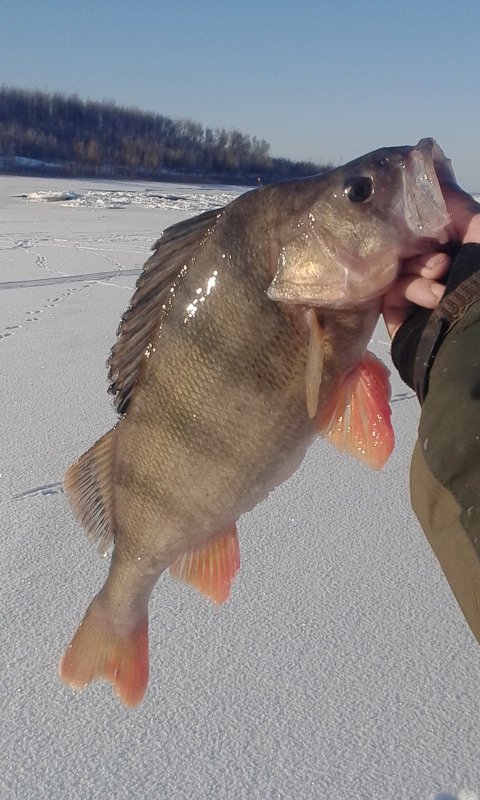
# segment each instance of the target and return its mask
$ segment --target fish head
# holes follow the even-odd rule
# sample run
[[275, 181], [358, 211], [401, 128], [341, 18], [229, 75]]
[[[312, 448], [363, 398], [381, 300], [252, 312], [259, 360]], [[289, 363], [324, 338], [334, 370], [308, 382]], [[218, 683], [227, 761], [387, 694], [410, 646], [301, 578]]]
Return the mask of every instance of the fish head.
[[450, 163], [434, 140], [424, 138], [415, 146], [382, 148], [307, 181], [318, 183], [317, 190], [311, 194], [312, 184], [310, 182], [307, 205], [294, 213], [291, 224], [280, 240], [276, 273], [268, 291], [269, 298], [277, 301], [335, 308], [348, 308], [382, 295], [395, 280], [402, 259], [431, 250], [448, 240], [446, 229], [450, 221], [438, 179], [454, 179]]

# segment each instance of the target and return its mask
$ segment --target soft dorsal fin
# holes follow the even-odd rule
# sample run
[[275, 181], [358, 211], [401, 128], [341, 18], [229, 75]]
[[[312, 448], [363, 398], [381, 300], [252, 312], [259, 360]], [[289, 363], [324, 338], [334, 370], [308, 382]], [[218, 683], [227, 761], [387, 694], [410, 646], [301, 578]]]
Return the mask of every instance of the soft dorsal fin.
[[383, 468], [394, 447], [394, 434], [391, 422], [389, 371], [381, 361], [371, 353], [367, 352], [360, 363], [345, 375], [339, 390], [317, 424], [320, 433], [342, 452], [346, 452], [361, 461], [376, 469]]
[[189, 584], [218, 604], [224, 602], [230, 594], [230, 589], [240, 565], [240, 554], [238, 538], [235, 522], [198, 547], [188, 551], [178, 558], [170, 567], [170, 574], [179, 581]]
[[114, 403], [119, 413], [125, 412], [139, 375], [146, 352], [153, 339], [160, 323], [171, 288], [183, 269], [189, 265], [199, 246], [212, 230], [222, 209], [215, 209], [167, 228], [160, 239], [153, 246], [154, 253], [146, 262], [142, 273], [138, 280], [131, 304], [124, 314], [117, 332], [118, 337], [108, 361], [110, 385], [109, 392], [115, 395]]

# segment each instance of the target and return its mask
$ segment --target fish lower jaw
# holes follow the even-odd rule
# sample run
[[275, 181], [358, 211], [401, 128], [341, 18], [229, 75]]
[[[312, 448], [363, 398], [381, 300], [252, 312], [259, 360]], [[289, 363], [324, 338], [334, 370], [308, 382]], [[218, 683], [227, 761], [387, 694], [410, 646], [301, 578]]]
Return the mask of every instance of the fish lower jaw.
[[279, 284], [270, 286], [267, 292], [269, 298], [277, 302], [309, 306], [327, 306], [340, 303], [345, 295], [345, 287], [333, 286], [329, 286], [325, 284], [313, 284], [309, 285], [283, 281]]

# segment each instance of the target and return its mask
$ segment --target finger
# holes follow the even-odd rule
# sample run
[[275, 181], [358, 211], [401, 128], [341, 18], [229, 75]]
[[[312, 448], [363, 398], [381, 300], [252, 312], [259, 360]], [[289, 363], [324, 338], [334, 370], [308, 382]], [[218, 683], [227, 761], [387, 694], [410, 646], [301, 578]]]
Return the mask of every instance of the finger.
[[447, 273], [452, 261], [451, 257], [445, 253], [439, 252], [434, 252], [420, 255], [407, 259], [403, 263], [401, 269], [401, 274], [406, 275], [419, 275], [430, 279], [437, 280], [443, 277]]
[[466, 192], [453, 182], [440, 180], [441, 187], [447, 208], [452, 220], [456, 238], [460, 241], [464, 241], [465, 237], [468, 233], [473, 217], [480, 215], [480, 205], [470, 194]]
[[428, 309], [434, 309], [438, 304], [445, 291], [445, 286], [435, 281], [419, 276], [406, 275], [397, 280], [385, 296], [383, 302], [382, 311], [387, 329], [392, 339], [400, 326], [408, 316], [414, 305], [421, 306]]
[[408, 275], [404, 275], [399, 278], [389, 291], [386, 297], [388, 304], [397, 307], [407, 307], [411, 304], [415, 304], [427, 308], [435, 308], [438, 304], [445, 290], [445, 286], [437, 281], [422, 276]]
[[442, 298], [445, 291], [445, 285], [424, 277], [418, 277], [406, 281], [405, 286], [405, 296], [407, 300], [414, 304], [427, 308], [435, 308]]

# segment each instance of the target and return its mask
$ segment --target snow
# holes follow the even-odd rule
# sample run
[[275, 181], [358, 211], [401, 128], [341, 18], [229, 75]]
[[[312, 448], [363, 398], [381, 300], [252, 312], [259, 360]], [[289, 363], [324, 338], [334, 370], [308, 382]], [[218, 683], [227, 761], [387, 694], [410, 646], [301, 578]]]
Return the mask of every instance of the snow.
[[63, 205], [71, 207], [110, 208], [120, 208], [133, 205], [145, 208], [154, 208], [185, 211], [191, 212], [191, 215], [226, 205], [243, 191], [237, 187], [223, 190], [210, 187], [201, 187], [196, 191], [192, 191], [192, 187], [177, 187], [175, 193], [171, 193], [169, 184], [159, 184], [167, 190], [147, 189], [143, 191], [122, 189], [92, 189], [82, 192], [43, 190], [32, 192], [27, 192], [22, 195], [28, 200], [34, 202], [59, 202]]
[[[0, 602], [1, 606], [0, 797], [58, 800], [87, 798], [204, 800], [346, 800], [480, 800], [480, 649], [469, 630], [409, 507], [407, 471], [420, 410], [413, 394], [392, 371], [393, 417], [398, 446], [385, 470], [379, 474], [339, 455], [322, 440], [313, 444], [300, 471], [239, 522], [242, 567], [229, 602], [219, 610], [189, 589], [162, 576], [150, 605], [151, 681], [144, 703], [136, 712], [123, 709], [105, 683], [95, 683], [82, 694], [72, 693], [57, 680], [56, 664], [89, 602], [104, 581], [109, 561], [98, 556], [74, 520], [60, 486], [64, 469], [116, 421], [108, 395], [105, 362], [140, 269], [162, 229], [176, 221], [232, 199], [241, 188], [0, 177], [0, 327], [2, 435], [0, 447]], [[379, 324], [371, 348], [389, 364], [389, 342]]]
[[7, 157], [0, 155], [0, 165], [3, 167], [13, 165], [11, 166], [28, 167], [33, 167], [52, 168], [61, 169], [63, 165], [61, 163], [49, 162], [37, 159], [19, 156]]

